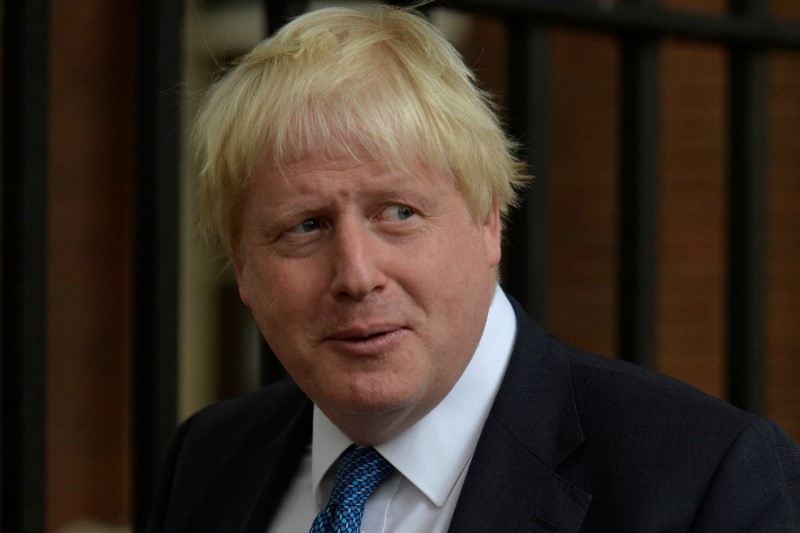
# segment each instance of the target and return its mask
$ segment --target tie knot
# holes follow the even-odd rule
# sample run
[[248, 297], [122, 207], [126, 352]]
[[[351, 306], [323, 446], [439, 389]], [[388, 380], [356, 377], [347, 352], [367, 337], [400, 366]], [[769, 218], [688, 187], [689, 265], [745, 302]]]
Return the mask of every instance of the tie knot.
[[395, 468], [372, 447], [367, 448], [351, 448], [343, 454], [340, 460], [331, 495], [327, 505], [317, 516], [311, 528], [310, 533], [355, 533], [359, 531], [366, 501], [380, 482], [391, 474]]
[[372, 447], [350, 449], [341, 457], [334, 482], [330, 503], [348, 506], [357, 506], [362, 507], [380, 482], [390, 475], [394, 469], [391, 464]]

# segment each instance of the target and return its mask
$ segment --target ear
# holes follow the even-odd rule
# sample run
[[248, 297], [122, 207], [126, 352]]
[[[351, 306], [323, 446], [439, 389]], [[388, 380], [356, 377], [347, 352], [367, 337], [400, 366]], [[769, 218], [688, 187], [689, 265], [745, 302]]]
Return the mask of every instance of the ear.
[[247, 278], [246, 268], [242, 259], [241, 256], [235, 255], [236, 259], [234, 265], [239, 291], [240, 297], [243, 303], [248, 307], [250, 307], [250, 299], [249, 288]]
[[489, 213], [484, 221], [482, 226], [488, 262], [490, 267], [495, 267], [500, 263], [501, 257], [502, 227], [500, 213], [499, 202], [495, 200]]

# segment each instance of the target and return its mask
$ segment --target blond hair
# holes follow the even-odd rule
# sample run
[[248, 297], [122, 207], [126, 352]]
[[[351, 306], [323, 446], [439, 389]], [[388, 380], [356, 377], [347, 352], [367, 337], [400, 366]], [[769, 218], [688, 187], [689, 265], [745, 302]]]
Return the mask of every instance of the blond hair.
[[240, 209], [255, 167], [266, 162], [275, 168], [302, 157], [312, 148], [335, 146], [356, 153], [364, 151], [399, 168], [412, 158], [454, 179], [474, 217], [483, 221], [497, 201], [504, 217], [516, 199], [516, 189], [527, 179], [514, 155], [515, 145], [504, 133], [487, 94], [477, 87], [474, 75], [464, 64], [457, 52], [436, 28], [412, 10], [376, 5], [366, 10], [326, 8], [297, 17], [270, 38], [257, 45], [213, 86], [197, 118], [195, 133], [201, 172], [199, 229], [208, 240], [224, 245], [232, 254], [238, 245]]

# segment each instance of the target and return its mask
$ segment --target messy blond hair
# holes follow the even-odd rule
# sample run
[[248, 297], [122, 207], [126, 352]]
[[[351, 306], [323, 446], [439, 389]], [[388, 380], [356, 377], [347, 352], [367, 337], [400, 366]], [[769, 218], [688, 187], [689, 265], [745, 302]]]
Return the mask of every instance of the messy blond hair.
[[465, 66], [459, 54], [436, 28], [410, 9], [374, 5], [366, 9], [328, 8], [310, 12], [291, 21], [272, 37], [258, 44], [213, 86], [197, 118], [195, 136], [201, 168], [200, 231], [208, 240], [222, 245], [232, 254], [237, 248], [240, 209], [255, 167], [266, 162], [275, 168], [300, 159], [313, 148], [332, 147], [370, 155], [398, 168], [414, 158], [454, 179], [474, 217], [483, 221], [497, 201], [504, 216], [516, 200], [516, 190], [527, 179], [514, 155], [515, 145], [504, 133], [487, 94], [477, 87], [473, 73]]

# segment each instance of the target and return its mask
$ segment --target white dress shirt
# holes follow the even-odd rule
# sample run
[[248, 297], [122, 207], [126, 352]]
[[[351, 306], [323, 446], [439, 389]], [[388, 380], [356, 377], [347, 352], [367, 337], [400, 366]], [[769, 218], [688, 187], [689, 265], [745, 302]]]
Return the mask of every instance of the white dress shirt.
[[[361, 527], [361, 533], [421, 532], [434, 533], [447, 531], [478, 439], [505, 372], [516, 334], [516, 318], [510, 302], [498, 286], [491, 304], [483, 334], [475, 353], [464, 372], [448, 395], [427, 415], [389, 442], [375, 447], [395, 467], [397, 471], [381, 483], [367, 501]], [[338, 458], [353, 442], [338, 429], [316, 406], [314, 412], [312, 444], [307, 451], [269, 529], [273, 533], [308, 532], [315, 517], [325, 507], [331, 491]]]

